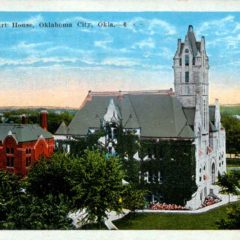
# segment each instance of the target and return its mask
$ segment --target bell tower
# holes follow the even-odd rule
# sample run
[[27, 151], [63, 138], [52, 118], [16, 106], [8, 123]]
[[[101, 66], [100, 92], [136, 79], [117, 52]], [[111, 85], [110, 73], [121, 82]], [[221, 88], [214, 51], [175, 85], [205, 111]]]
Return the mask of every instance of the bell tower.
[[177, 50], [173, 59], [174, 79], [175, 94], [185, 108], [196, 108], [197, 103], [200, 111], [202, 126], [201, 132], [207, 134], [209, 129], [209, 93], [208, 72], [209, 68], [208, 57], [206, 53], [205, 42], [205, 38], [201, 36], [201, 41], [196, 40], [192, 25], [189, 25], [187, 33], [183, 42], [179, 38], [177, 45]]

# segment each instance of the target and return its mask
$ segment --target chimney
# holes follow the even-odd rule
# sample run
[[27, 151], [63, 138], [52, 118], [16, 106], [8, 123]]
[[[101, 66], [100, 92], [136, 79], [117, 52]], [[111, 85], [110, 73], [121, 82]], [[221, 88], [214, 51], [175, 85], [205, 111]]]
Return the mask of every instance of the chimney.
[[26, 124], [27, 122], [27, 118], [26, 114], [22, 114], [21, 117], [21, 122], [22, 124]]
[[47, 130], [47, 116], [48, 112], [46, 110], [42, 110], [40, 114], [40, 124], [43, 129]]

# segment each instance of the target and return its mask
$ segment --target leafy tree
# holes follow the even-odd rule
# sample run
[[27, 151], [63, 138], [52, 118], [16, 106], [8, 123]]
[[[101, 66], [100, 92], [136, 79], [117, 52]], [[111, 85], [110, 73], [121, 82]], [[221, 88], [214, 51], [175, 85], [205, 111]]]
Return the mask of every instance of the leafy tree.
[[20, 195], [21, 195], [21, 188], [20, 184], [19, 179], [16, 175], [3, 171], [0, 171], [0, 227], [1, 229], [7, 219], [9, 214], [10, 214], [12, 209], [15, 209], [18, 204]]
[[[9, 124], [10, 122], [17, 123], [21, 123], [21, 121], [22, 121], [20, 116], [23, 114], [26, 114], [27, 116], [27, 122], [33, 124], [40, 124], [40, 113], [41, 109], [30, 110], [28, 109], [17, 109], [19, 110], [14, 110], [7, 112], [4, 113], [4, 116]], [[48, 129], [51, 133], [55, 133], [57, 129], [63, 120], [67, 125], [68, 125], [72, 119], [74, 114], [67, 111], [61, 112], [63, 113], [58, 114], [50, 110], [48, 114]]]
[[227, 153], [234, 154], [239, 154], [240, 152], [240, 121], [236, 118], [230, 115], [226, 114], [223, 115], [221, 120], [224, 127], [226, 131], [226, 145]]
[[217, 226], [218, 224], [219, 229], [240, 229], [240, 207], [238, 206], [231, 206], [231, 207], [227, 209], [227, 217], [226, 219], [222, 219], [219, 221], [217, 221]]
[[125, 186], [123, 191], [122, 196], [123, 207], [130, 210], [134, 212], [136, 209], [140, 209], [144, 208], [145, 204], [145, 199], [146, 191], [137, 188], [133, 185], [130, 184]]
[[2, 224], [1, 229], [26, 229], [41, 230], [45, 229], [49, 230], [54, 229], [73, 229], [72, 220], [68, 218], [69, 206], [64, 196], [62, 195], [54, 196], [51, 194], [47, 195], [42, 198], [37, 197], [33, 195], [26, 193], [22, 193], [21, 198], [19, 198], [18, 205], [11, 209], [7, 217], [6, 221]]
[[[229, 203], [230, 201], [230, 195], [233, 194], [239, 194], [240, 182], [240, 173], [237, 171], [232, 171], [218, 176], [218, 185], [222, 187], [222, 191], [223, 193], [227, 193], [229, 196]], [[227, 218], [217, 221], [217, 224], [220, 229], [240, 229], [240, 207], [232, 205], [232, 206], [228, 208], [227, 214]]]
[[85, 208], [88, 215], [87, 220], [96, 221], [100, 224], [106, 216], [106, 212], [114, 210], [118, 212], [122, 210], [122, 206], [119, 200], [122, 190], [122, 186], [123, 172], [118, 158], [114, 157], [111, 157], [107, 159], [105, 154], [98, 151], [89, 151], [89, 149], [81, 159], [81, 161], [83, 168], [83, 178], [80, 184], [80, 188], [84, 189], [84, 193], [81, 199], [76, 201], [75, 202], [77, 208]]
[[222, 175], [219, 174], [218, 176], [218, 180], [217, 184], [222, 187], [222, 193], [227, 193], [229, 196], [229, 203], [230, 201], [230, 195], [233, 194], [239, 194], [239, 190], [240, 184], [239, 182], [240, 178], [239, 172], [238, 174], [236, 171], [232, 171], [228, 173], [225, 173]]
[[29, 193], [26, 188], [26, 182], [15, 175], [4, 171], [0, 171], [0, 229], [68, 229], [73, 228], [71, 219], [67, 218], [67, 215], [70, 210], [67, 198], [62, 194], [58, 194], [54, 195], [50, 194], [45, 195], [40, 198], [39, 196]]
[[[97, 131], [97, 132], [89, 134], [84, 138], [75, 139], [77, 140], [75, 141], [66, 141], [67, 144], [70, 144], [70, 151], [71, 155], [78, 157], [80, 157], [84, 155], [85, 154], [85, 150], [100, 150], [101, 148], [99, 143], [98, 142], [99, 138], [105, 135], [105, 132], [102, 130]], [[106, 149], [101, 149], [104, 150]]]
[[27, 190], [33, 195], [42, 199], [47, 195], [52, 194], [55, 198], [61, 194], [65, 195], [67, 198], [66, 204], [72, 208], [69, 210], [86, 209], [87, 213], [88, 213], [87, 220], [101, 222], [106, 216], [106, 211], [114, 210], [119, 211], [121, 210], [121, 205], [118, 201], [122, 190], [122, 182], [123, 174], [120, 163], [118, 158], [111, 157], [107, 159], [105, 153], [101, 153], [98, 151], [93, 151], [87, 150], [81, 158], [62, 154], [56, 154], [49, 160], [43, 159], [36, 163], [28, 175], [28, 183]]
[[75, 185], [75, 180], [74, 178], [76, 174], [75, 172], [78, 170], [80, 171], [81, 166], [78, 160], [74, 158], [64, 154], [59, 153], [54, 155], [49, 159], [42, 159], [36, 162], [30, 171], [28, 175], [27, 184], [27, 191], [34, 195], [39, 197], [43, 197], [49, 194], [56, 196], [59, 194], [63, 194], [70, 198], [75, 194], [73, 188]]
[[67, 112], [62, 112], [64, 113], [57, 114], [53, 112], [49, 112], [48, 115], [48, 129], [51, 133], [55, 133], [61, 123], [64, 121], [67, 126], [71, 121], [73, 117], [73, 115], [71, 115], [71, 114]]

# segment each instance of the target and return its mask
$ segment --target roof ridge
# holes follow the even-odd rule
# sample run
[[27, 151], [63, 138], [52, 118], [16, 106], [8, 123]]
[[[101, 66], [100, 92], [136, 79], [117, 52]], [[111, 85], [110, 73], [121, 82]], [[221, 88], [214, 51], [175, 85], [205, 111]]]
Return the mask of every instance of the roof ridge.
[[135, 95], [146, 94], [163, 94], [170, 95], [174, 94], [173, 90], [171, 87], [170, 89], [154, 90], [144, 90], [126, 91], [97, 91], [95, 92], [89, 91], [88, 95], [93, 96], [117, 96], [128, 95], [132, 95], [137, 94]]

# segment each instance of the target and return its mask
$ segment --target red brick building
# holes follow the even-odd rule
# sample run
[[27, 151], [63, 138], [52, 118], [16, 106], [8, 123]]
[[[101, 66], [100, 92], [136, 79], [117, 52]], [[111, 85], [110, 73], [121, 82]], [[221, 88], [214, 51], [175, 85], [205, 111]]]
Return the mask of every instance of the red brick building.
[[[0, 168], [8, 171], [13, 172], [18, 175], [25, 176], [27, 173], [31, 165], [42, 157], [49, 157], [53, 154], [54, 150], [54, 139], [52, 135], [47, 130], [47, 113], [42, 111], [41, 116], [41, 127], [36, 124], [5, 124], [7, 123], [0, 124]], [[23, 117], [23, 122], [27, 121]]]

